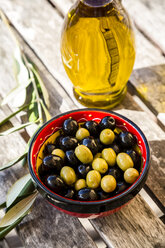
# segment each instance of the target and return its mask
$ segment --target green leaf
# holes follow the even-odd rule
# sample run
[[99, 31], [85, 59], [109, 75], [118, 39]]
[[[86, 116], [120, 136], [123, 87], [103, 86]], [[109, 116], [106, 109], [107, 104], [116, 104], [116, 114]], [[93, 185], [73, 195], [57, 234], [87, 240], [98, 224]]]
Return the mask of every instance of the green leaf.
[[0, 204], [0, 210], [5, 208], [6, 206], [6, 202], [4, 202]]
[[30, 103], [26, 105], [18, 109], [18, 110], [14, 112], [6, 118], [0, 122], [0, 126], [4, 124], [8, 121], [14, 116], [28, 107], [31, 103]]
[[35, 189], [34, 185], [32, 181], [31, 176], [30, 174], [27, 174], [15, 182], [9, 190], [7, 194], [6, 203], [7, 208], [12, 205], [17, 198], [28, 194], [33, 192]]
[[20, 126], [13, 127], [9, 129], [8, 130], [1, 133], [0, 132], [0, 136], [5, 136], [12, 133], [20, 130], [23, 129], [28, 126], [33, 124], [39, 120], [37, 120], [33, 122], [28, 122], [24, 124], [18, 125]]
[[31, 69], [37, 79], [42, 91], [42, 93], [45, 103], [48, 109], [50, 107], [49, 96], [49, 95], [45, 86], [39, 74], [35, 68], [34, 67], [33, 65], [31, 68]]
[[52, 118], [50, 114], [42, 100], [40, 101], [41, 103], [41, 105], [44, 111], [46, 118], [47, 121], [51, 119]]
[[12, 89], [6, 96], [1, 103], [1, 107], [2, 106], [6, 104], [11, 100], [16, 97], [18, 97], [18, 94], [24, 89], [31, 83], [31, 79], [28, 79], [27, 84], [25, 85], [19, 85]]
[[25, 156], [22, 160], [22, 165], [23, 167], [26, 166], [27, 162], [27, 156]]
[[15, 57], [13, 60], [13, 69], [15, 78], [16, 78], [20, 71], [20, 68], [19, 63]]
[[[14, 98], [19, 100], [18, 94], [22, 93], [21, 94], [21, 96], [23, 95], [22, 91], [26, 88], [28, 87], [32, 80], [29, 76], [29, 74], [28, 70], [25, 65], [23, 60], [21, 51], [18, 46], [15, 50], [14, 55], [14, 61], [15, 65], [14, 67], [15, 71], [14, 71], [16, 82], [17, 80], [17, 86], [11, 90], [3, 100], [1, 104], [1, 105], [5, 105], [6, 104], [11, 100]], [[24, 100], [26, 99], [21, 99], [22, 102], [26, 101]], [[26, 98], [26, 94], [24, 94], [24, 98]]]
[[15, 222], [21, 218], [29, 211], [35, 200], [38, 193], [39, 192], [36, 192], [34, 193], [22, 200], [9, 210], [5, 215], [0, 222], [0, 228], [6, 227], [11, 225], [15, 223]]
[[1, 171], [10, 167], [16, 164], [20, 161], [25, 157], [27, 156], [27, 152], [24, 153], [20, 156], [13, 160], [4, 165], [0, 165], [0, 171]]
[[17, 64], [13, 67], [17, 70], [14, 71], [16, 82], [17, 80], [18, 85], [26, 85], [29, 78], [29, 73], [27, 68], [24, 62], [23, 56], [24, 58], [25, 54], [22, 53], [19, 47], [17, 47], [14, 52], [14, 63], [15, 63]]
[[38, 108], [36, 100], [36, 94], [33, 88], [32, 95], [32, 101], [30, 105], [28, 110], [29, 122], [32, 122], [38, 119], [39, 117], [38, 112]]
[[29, 114], [28, 112], [29, 116], [29, 122], [33, 122], [37, 120], [39, 118], [38, 114], [38, 110], [37, 103], [34, 103], [30, 105], [29, 108]]
[[17, 219], [14, 223], [6, 227], [0, 228], [0, 240], [4, 238], [7, 234], [19, 224], [27, 214], [28, 214], [29, 210], [24, 214], [23, 214], [21, 218]]

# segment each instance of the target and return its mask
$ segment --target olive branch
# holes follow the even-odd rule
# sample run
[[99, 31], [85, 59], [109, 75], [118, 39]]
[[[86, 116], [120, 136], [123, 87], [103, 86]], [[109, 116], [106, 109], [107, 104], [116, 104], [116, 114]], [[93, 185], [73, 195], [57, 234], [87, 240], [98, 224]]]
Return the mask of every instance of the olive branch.
[[[0, 132], [0, 136], [5, 136], [20, 130], [24, 129], [29, 126], [35, 124], [39, 127], [43, 124], [44, 121], [48, 121], [51, 117], [49, 110], [49, 96], [45, 86], [41, 78], [36, 66], [28, 57], [24, 52], [10, 25], [9, 21], [2, 11], [0, 9], [0, 17], [10, 33], [15, 43], [16, 47], [14, 54], [14, 67], [13, 65], [15, 79], [17, 84], [6, 96], [0, 104], [2, 106], [6, 104], [16, 98], [19, 99], [20, 95], [24, 97], [23, 98], [22, 102], [17, 108], [17, 110], [8, 116], [0, 122], [0, 128], [4, 125], [14, 117], [21, 115], [22, 113], [26, 114], [28, 121], [17, 126], [12, 127], [3, 132]], [[4, 238], [7, 233], [8, 233], [21, 222], [24, 217], [29, 213], [38, 193], [32, 180], [30, 174], [27, 174], [14, 183], [7, 193], [6, 200], [5, 202], [0, 203], [0, 209], [4, 209], [6, 213], [0, 221], [0, 239]], [[27, 160], [27, 156], [30, 140], [27, 145], [23, 154], [4, 165], [0, 165], [0, 171], [7, 169], [22, 161], [23, 166]]]

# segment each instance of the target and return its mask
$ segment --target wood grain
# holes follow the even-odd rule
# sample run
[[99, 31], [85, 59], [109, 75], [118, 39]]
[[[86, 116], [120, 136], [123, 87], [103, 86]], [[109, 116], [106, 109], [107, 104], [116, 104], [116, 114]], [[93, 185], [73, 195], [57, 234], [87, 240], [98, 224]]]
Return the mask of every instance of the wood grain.
[[62, 15], [64, 17], [66, 15], [70, 8], [77, 0], [62, 0], [62, 2], [57, 0], [50, 0], [50, 1], [59, 11]]
[[[162, 141], [150, 141], [151, 155], [151, 165], [147, 182], [148, 187], [150, 188], [164, 206], [165, 206], [165, 159], [164, 152], [165, 144], [165, 140], [160, 140]], [[154, 188], [153, 186], [154, 184]]]
[[139, 70], [134, 70], [131, 76], [130, 80], [131, 82], [135, 87], [140, 96], [155, 113], [157, 115], [160, 113], [164, 113], [165, 116], [165, 65], [159, 65], [157, 66], [150, 67], [146, 68], [143, 68]]
[[96, 247], [94, 243], [86, 232], [82, 225], [79, 222], [78, 218], [72, 217], [56, 210], [50, 205], [42, 197], [38, 197], [34, 205], [33, 209], [33, 213], [26, 218], [19, 226], [19, 230], [18, 230], [20, 237], [24, 242], [25, 248], [32, 248], [30, 247], [36, 248], [40, 247], [41, 248], [54, 248], [52, 247], [61, 248], [79, 248], [90, 247], [88, 248]]
[[154, 216], [150, 209], [149, 210], [147, 205], [143, 202], [142, 198], [138, 195], [126, 206], [119, 212], [104, 218], [99, 218], [91, 221], [91, 222], [95, 229], [99, 232], [101, 236], [104, 240], [108, 247], [112, 247], [116, 248], [120, 247], [125, 248], [139, 248], [144, 247], [151, 248], [155, 247], [164, 248], [165, 246], [165, 231], [164, 224]]
[[9, 248], [9, 247], [5, 240], [1, 241], [0, 242], [0, 248]]
[[133, 1], [129, 0], [124, 0], [123, 3], [139, 29], [140, 30], [152, 41], [159, 47], [161, 51], [165, 54], [165, 41], [164, 43], [165, 37], [164, 27], [165, 25], [165, 20], [164, 16], [165, 10], [165, 4], [163, 0], [154, 1], [146, 0], [137, 0]]

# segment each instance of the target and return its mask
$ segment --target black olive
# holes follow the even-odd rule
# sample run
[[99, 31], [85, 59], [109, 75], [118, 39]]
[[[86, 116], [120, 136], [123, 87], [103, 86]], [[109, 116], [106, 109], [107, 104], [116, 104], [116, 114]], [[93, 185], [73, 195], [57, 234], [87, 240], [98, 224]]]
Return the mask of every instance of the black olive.
[[84, 138], [81, 143], [90, 149], [94, 156], [98, 151], [98, 148], [94, 138], [92, 137], [86, 137], [88, 138]]
[[39, 177], [40, 178], [42, 182], [44, 182], [46, 177], [47, 177], [47, 172], [44, 168], [44, 166], [45, 165], [41, 164], [38, 169], [38, 173]]
[[65, 137], [61, 140], [61, 143], [60, 148], [65, 151], [70, 150], [71, 150], [75, 149], [78, 144], [78, 143], [77, 139], [72, 137], [67, 136]]
[[99, 127], [97, 122], [95, 121], [87, 121], [84, 125], [84, 126], [89, 132], [91, 136], [97, 137], [99, 133], [98, 134], [99, 130]]
[[56, 148], [54, 144], [49, 143], [49, 144], [46, 145], [43, 152], [45, 156], [50, 155], [55, 148]]
[[49, 155], [45, 157], [44, 157], [43, 161], [42, 166], [44, 172], [51, 172], [49, 171], [55, 172], [59, 172], [61, 169], [63, 165], [63, 159], [58, 156], [54, 155]]
[[119, 181], [118, 183], [117, 181], [117, 186], [115, 192], [116, 195], [121, 193], [126, 190], [129, 186], [125, 181]]
[[63, 128], [62, 126], [63, 132], [67, 135], [72, 136], [76, 136], [75, 135], [78, 129], [78, 124], [76, 120], [72, 119], [66, 119], [63, 123]]
[[66, 164], [68, 161], [69, 164], [74, 166], [78, 165], [79, 161], [75, 155], [74, 150], [68, 150], [70, 151], [66, 151]]
[[75, 193], [74, 189], [67, 189], [66, 193], [65, 193], [64, 197], [71, 199], [73, 199], [75, 195]]
[[108, 198], [112, 196], [112, 194], [104, 192], [103, 190], [98, 190], [97, 192], [98, 198], [99, 200], [103, 200]]
[[115, 136], [114, 143], [118, 143], [119, 139], [119, 134], [115, 132], [114, 131]]
[[91, 169], [91, 166], [89, 165], [82, 164], [78, 166], [77, 172], [79, 177], [85, 179], [87, 174]]
[[121, 152], [121, 150], [118, 144], [114, 143], [109, 147], [112, 148], [115, 152], [117, 154]]
[[61, 135], [57, 137], [55, 141], [55, 146], [58, 148], [60, 148], [62, 139], [66, 136], [63, 135]]
[[140, 160], [140, 155], [135, 151], [131, 149], [129, 150], [124, 151], [131, 157], [134, 163], [135, 166]]
[[109, 168], [108, 173], [105, 174], [112, 175], [117, 181], [123, 177], [123, 173], [122, 172], [119, 168], [113, 167], [114, 168]]
[[49, 175], [47, 178], [45, 183], [47, 187], [56, 193], [63, 193], [61, 192], [65, 189], [65, 185], [63, 181], [59, 176], [55, 175]]
[[88, 188], [84, 188], [80, 190], [77, 192], [77, 199], [80, 200], [88, 201], [97, 200], [98, 197], [95, 190]]
[[101, 142], [99, 138], [96, 138], [95, 141], [96, 144], [98, 149], [98, 152], [101, 152], [104, 148], [104, 146]]
[[107, 116], [105, 117], [100, 121], [99, 126], [101, 130], [105, 129], [109, 129], [114, 130], [116, 125], [115, 119], [114, 118], [110, 116]]
[[119, 144], [124, 148], [130, 148], [136, 144], [136, 138], [129, 132], [121, 132], [119, 135]]

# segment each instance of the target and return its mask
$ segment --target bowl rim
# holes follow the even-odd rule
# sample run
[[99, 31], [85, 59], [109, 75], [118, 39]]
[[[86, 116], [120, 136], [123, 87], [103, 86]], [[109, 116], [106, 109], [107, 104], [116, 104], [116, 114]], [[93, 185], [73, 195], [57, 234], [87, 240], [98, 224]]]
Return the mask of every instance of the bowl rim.
[[[29, 144], [28, 157], [28, 164], [29, 170], [33, 180], [34, 180], [37, 185], [38, 186], [45, 192], [55, 200], [63, 202], [64, 204], [85, 205], [91, 205], [104, 204], [112, 202], [118, 200], [131, 193], [143, 180], [147, 173], [150, 166], [149, 159], [150, 161], [150, 151], [148, 142], [144, 134], [140, 128], [132, 121], [126, 117], [120, 114], [113, 111], [95, 108], [85, 108], [81, 109], [76, 109], [62, 113], [53, 117], [48, 121], [43, 124], [34, 134], [31, 139]], [[107, 113], [115, 115], [130, 123], [138, 132], [141, 136], [144, 142], [146, 149], [146, 161], [143, 171], [137, 181], [124, 191], [115, 196], [103, 200], [89, 201], [82, 201], [66, 198], [55, 193], [54, 193], [41, 183], [36, 176], [36, 175], [32, 167], [31, 158], [31, 154], [33, 146], [34, 143], [38, 135], [48, 124], [57, 119], [68, 114], [71, 114], [77, 112], [85, 112], [88, 111], [95, 111]]]

